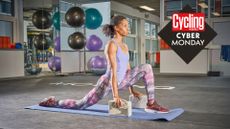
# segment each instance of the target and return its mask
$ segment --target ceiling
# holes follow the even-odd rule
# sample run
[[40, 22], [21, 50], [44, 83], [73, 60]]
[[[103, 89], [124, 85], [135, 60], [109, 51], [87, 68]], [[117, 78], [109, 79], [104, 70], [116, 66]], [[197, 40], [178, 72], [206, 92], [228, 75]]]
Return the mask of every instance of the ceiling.
[[160, 16], [160, 0], [111, 0], [114, 1], [119, 2], [129, 6], [133, 8], [137, 9], [141, 11], [145, 11], [146, 13], [146, 10], [140, 9], [139, 6], [145, 5], [150, 7], [154, 9], [155, 9], [155, 11], [151, 11], [150, 13], [155, 15]]
[[[50, 11], [52, 10], [52, 5], [57, 4], [59, 0], [38, 0], [34, 1], [28, 0], [24, 0], [24, 6], [23, 4], [24, 13], [24, 17], [28, 17], [27, 18], [31, 17], [31, 14], [38, 9], [41, 8], [45, 10]], [[135, 9], [137, 9], [141, 11], [146, 12], [146, 10], [140, 9], [139, 6], [144, 5], [148, 6], [155, 9], [155, 11], [148, 12], [150, 13], [159, 16], [160, 14], [160, 0], [113, 0], [111, 1], [115, 1], [129, 6]], [[63, 1], [67, 1], [69, 2], [85, 4], [88, 3], [103, 2], [107, 2], [112, 0], [63, 0]]]

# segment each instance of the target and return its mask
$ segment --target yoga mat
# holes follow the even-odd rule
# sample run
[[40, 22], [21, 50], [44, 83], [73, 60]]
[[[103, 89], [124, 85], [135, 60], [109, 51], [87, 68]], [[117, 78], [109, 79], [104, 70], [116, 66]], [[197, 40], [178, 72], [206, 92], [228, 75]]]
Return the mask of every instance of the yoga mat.
[[149, 120], [147, 121], [159, 120], [170, 121], [181, 115], [184, 111], [182, 108], [176, 108], [169, 111], [171, 112], [167, 113], [148, 113], [143, 110], [145, 109], [137, 109], [133, 108], [132, 111], [132, 115], [131, 117], [123, 116], [112, 116], [108, 114], [108, 105], [104, 105], [96, 104], [92, 106], [82, 110], [68, 109], [57, 108], [49, 107], [45, 107], [37, 105], [36, 105], [25, 107], [25, 109], [40, 110], [44, 111], [59, 112], [69, 113], [76, 114], [90, 115], [99, 116], [110, 117], [121, 118], [125, 118], [137, 120]]

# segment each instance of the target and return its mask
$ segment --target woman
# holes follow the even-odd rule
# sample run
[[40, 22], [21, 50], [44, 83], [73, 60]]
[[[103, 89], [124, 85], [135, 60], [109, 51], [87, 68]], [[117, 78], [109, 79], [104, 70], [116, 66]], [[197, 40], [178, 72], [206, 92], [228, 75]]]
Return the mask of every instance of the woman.
[[103, 31], [106, 36], [113, 37], [107, 44], [105, 48], [105, 53], [108, 64], [106, 73], [100, 77], [95, 88], [92, 89], [86, 96], [79, 100], [70, 99], [62, 100], [56, 100], [55, 97], [50, 97], [46, 99], [39, 103], [40, 106], [57, 107], [63, 108], [80, 109], [84, 109], [96, 103], [112, 91], [114, 100], [117, 106], [120, 107], [122, 106], [121, 99], [119, 95], [119, 90], [129, 88], [130, 93], [139, 98], [142, 94], [138, 92], [133, 89], [133, 84], [137, 82], [138, 80], [143, 79], [145, 86], [146, 92], [148, 99], [145, 110], [147, 112], [152, 112], [167, 113], [169, 110], [159, 105], [156, 101], [154, 97], [154, 77], [151, 65], [145, 64], [138, 66], [133, 69], [130, 69], [128, 48], [126, 44], [122, 42], [124, 37], [128, 35], [128, 22], [126, 18], [122, 16], [116, 16], [111, 19], [111, 23], [109, 26], [108, 24], [103, 27]]

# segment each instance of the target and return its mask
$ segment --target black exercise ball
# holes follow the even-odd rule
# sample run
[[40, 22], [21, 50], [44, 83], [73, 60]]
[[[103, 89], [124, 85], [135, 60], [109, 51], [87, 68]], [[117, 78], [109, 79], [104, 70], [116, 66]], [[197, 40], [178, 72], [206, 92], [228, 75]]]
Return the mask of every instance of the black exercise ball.
[[36, 28], [41, 29], [45, 29], [49, 28], [52, 24], [52, 18], [49, 12], [48, 12], [44, 10], [40, 10], [36, 11], [34, 14], [33, 12], [32, 18], [32, 22]]
[[72, 26], [73, 27], [79, 27], [83, 25], [85, 21], [85, 14], [83, 10], [79, 7], [73, 7], [71, 8], [67, 11], [65, 15], [65, 19], [68, 25]]
[[51, 43], [51, 38], [42, 33], [38, 35], [33, 38], [33, 42], [35, 46], [38, 50], [46, 50], [50, 47]]
[[68, 37], [68, 42], [69, 46], [73, 49], [80, 49], [84, 48], [86, 44], [86, 40], [85, 36], [81, 33], [80, 32], [76, 32], [72, 34]]

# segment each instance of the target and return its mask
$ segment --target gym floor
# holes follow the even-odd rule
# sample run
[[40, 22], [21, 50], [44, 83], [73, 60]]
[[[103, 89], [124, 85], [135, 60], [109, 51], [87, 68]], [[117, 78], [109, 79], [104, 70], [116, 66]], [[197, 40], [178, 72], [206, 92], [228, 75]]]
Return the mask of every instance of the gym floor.
[[[171, 122], [153, 121], [140, 121], [121, 118], [120, 119], [114, 118], [83, 115], [62, 113], [42, 111], [24, 109], [24, 107], [36, 104], [44, 98], [52, 95], [60, 99], [70, 98], [79, 99], [85, 95], [93, 86], [51, 85], [50, 83], [62, 82], [67, 83], [91, 83], [95, 84], [99, 76], [85, 75], [79, 74], [81, 75], [68, 76], [42, 77], [28, 78], [26, 79], [22, 78], [11, 80], [0, 80], [0, 129], [80, 129], [91, 129], [89, 128], [98, 129], [142, 129], [202, 129], [230, 129], [230, 114], [229, 110], [230, 104], [230, 81], [229, 77], [216, 77], [180, 75], [176, 76], [155, 74], [156, 82], [156, 86], [174, 86], [176, 89], [170, 90], [156, 89], [156, 97], [160, 104], [170, 108], [180, 107], [185, 109], [185, 112], [180, 116]], [[128, 99], [129, 94], [128, 90], [120, 92], [120, 96], [125, 99]], [[108, 100], [113, 98], [111, 95], [98, 102], [101, 104], [107, 104]], [[145, 93], [144, 89], [135, 88], [143, 93]], [[139, 81], [137, 85], [143, 85], [143, 82]]]

